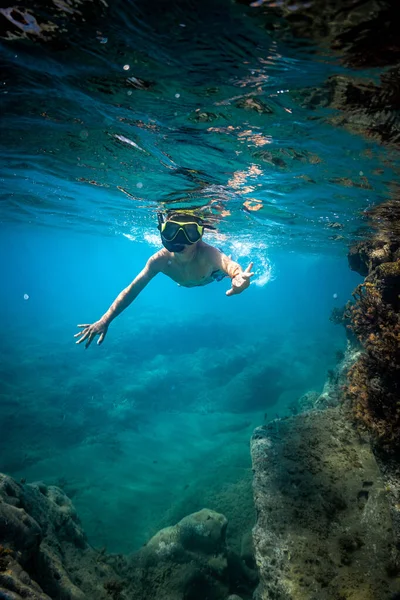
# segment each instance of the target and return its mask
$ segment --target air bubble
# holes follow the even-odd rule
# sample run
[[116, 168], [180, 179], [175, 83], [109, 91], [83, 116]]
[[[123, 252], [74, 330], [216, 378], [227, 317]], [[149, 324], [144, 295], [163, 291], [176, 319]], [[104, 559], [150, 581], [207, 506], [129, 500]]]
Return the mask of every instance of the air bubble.
[[143, 183], [142, 182], [138, 182], [136, 185], [136, 187], [140, 189], [141, 188], [143, 187]]
[[123, 66], [123, 68], [126, 72], [127, 71], [130, 69], [130, 66], [126, 64], [126, 65]]
[[177, 92], [175, 95], [175, 98], [179, 98], [180, 96], [179, 92], [178, 94]]
[[23, 297], [25, 301], [26, 300], [29, 300], [29, 296], [26, 292]]

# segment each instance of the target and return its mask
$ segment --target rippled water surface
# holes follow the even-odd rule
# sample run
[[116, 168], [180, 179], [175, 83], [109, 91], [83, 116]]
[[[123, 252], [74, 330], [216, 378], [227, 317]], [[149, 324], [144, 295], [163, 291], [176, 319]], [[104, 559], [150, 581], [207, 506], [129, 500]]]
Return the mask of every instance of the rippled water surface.
[[[377, 145], [333, 126], [334, 110], [317, 107], [319, 102], [305, 102], [333, 74], [347, 73], [337, 56], [282, 35], [267, 32], [268, 11], [230, 2], [181, 2], [148, 4], [137, 2], [82, 4], [90, 10], [86, 22], [73, 23], [81, 9], [66, 9], [55, 33], [47, 32], [43, 14], [4, 11], [5, 28], [29, 35], [29, 40], [3, 41], [2, 50], [5, 67], [2, 79], [3, 120], [1, 142], [2, 170], [1, 191], [3, 220], [32, 222], [59, 227], [129, 234], [140, 238], [153, 227], [156, 210], [166, 206], [205, 207], [203, 213], [216, 216], [220, 232], [230, 234], [240, 228], [242, 238], [250, 235], [271, 245], [294, 245], [342, 252], [348, 242], [366, 231], [362, 211], [382, 201], [390, 174], [390, 163]], [[377, 78], [378, 72], [358, 72], [358, 76]]]

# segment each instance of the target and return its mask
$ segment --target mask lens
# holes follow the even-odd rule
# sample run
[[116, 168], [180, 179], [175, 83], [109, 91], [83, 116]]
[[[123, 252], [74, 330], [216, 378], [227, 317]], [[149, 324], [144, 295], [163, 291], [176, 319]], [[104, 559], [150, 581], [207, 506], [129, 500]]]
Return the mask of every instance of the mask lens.
[[191, 243], [195, 243], [196, 242], [200, 239], [201, 235], [201, 233], [200, 233], [197, 225], [193, 223], [189, 223], [184, 225], [184, 230], [188, 239]]
[[171, 221], [166, 221], [165, 226], [162, 231], [162, 236], [168, 241], [172, 241], [177, 234], [179, 230], [180, 226], [179, 224]]

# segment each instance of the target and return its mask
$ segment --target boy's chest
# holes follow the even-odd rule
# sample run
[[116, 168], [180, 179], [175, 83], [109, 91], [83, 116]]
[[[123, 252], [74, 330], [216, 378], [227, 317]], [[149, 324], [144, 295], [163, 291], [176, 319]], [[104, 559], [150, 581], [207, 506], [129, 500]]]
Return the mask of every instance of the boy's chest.
[[189, 261], [191, 262], [180, 264], [176, 261], [171, 260], [169, 265], [168, 263], [166, 274], [179, 284], [188, 286], [195, 285], [200, 285], [206, 283], [212, 272], [212, 265], [202, 260]]

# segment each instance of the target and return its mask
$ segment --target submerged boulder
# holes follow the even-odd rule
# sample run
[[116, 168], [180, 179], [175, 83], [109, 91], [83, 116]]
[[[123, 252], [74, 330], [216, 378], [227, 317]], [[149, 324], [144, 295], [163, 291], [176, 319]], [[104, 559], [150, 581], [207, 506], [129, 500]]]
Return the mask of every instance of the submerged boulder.
[[131, 588], [136, 589], [137, 597], [143, 600], [151, 599], [166, 600], [226, 600], [231, 592], [239, 592], [244, 594], [244, 598], [250, 599], [257, 580], [257, 575], [252, 569], [248, 568], [242, 559], [227, 548], [225, 536], [228, 522], [224, 515], [208, 509], [207, 508], [183, 518], [178, 524], [161, 530], [136, 554], [132, 558], [127, 574], [131, 579]]
[[259, 569], [260, 581], [256, 596], [259, 600], [388, 600], [400, 592], [398, 557], [385, 487], [369, 444], [361, 439], [339, 408], [305, 413], [255, 429], [252, 441], [252, 457], [254, 473], [254, 494], [258, 518], [253, 532], [256, 560]]
[[177, 524], [161, 530], [138, 552], [128, 557], [120, 554], [108, 555], [105, 550], [97, 551], [88, 544], [73, 505], [61, 489], [41, 483], [31, 484], [18, 483], [10, 477], [0, 474], [0, 598], [11, 600], [26, 598], [33, 600], [151, 600], [225, 600], [229, 597], [250, 600], [257, 583], [257, 575], [242, 558], [226, 546], [227, 519], [221, 514], [209, 509], [205, 509], [185, 517]]

